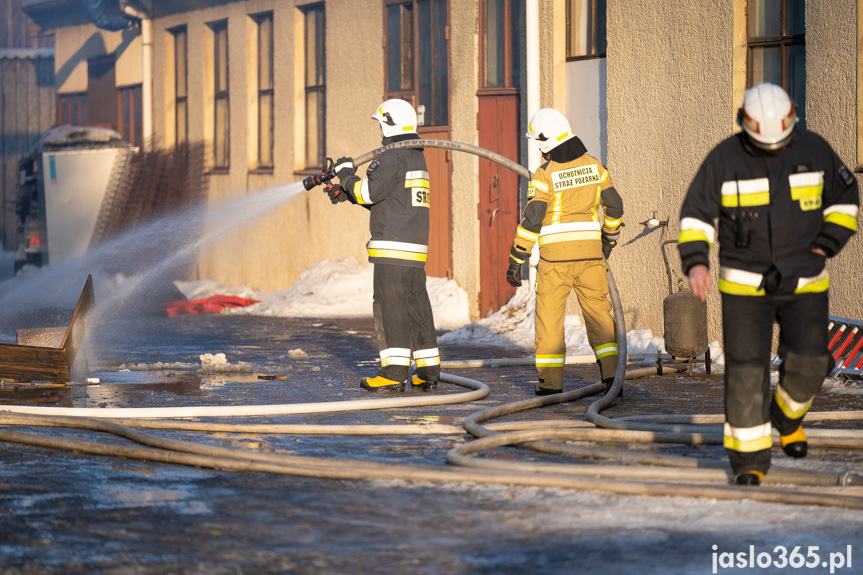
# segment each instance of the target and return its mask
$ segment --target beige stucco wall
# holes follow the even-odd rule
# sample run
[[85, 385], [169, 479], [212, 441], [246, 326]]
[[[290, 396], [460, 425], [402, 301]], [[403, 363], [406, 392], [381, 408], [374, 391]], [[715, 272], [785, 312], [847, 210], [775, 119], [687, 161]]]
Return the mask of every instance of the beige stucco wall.
[[[857, 145], [857, 49], [858, 0], [835, 0], [831, 2], [807, 2], [806, 11], [807, 36], [806, 41], [807, 102], [806, 115], [808, 128], [825, 137], [845, 163], [853, 170], [856, 164]], [[857, 233], [838, 256], [827, 263], [831, 279], [831, 314], [860, 320], [863, 314], [860, 303], [863, 299], [861, 280], [863, 274], [863, 234]]]
[[[303, 86], [297, 86], [293, 70], [302, 62], [303, 54], [296, 50], [295, 27], [302, 15], [293, 2], [260, 1], [236, 3], [157, 19], [154, 23], [154, 99], [156, 106], [153, 124], [158, 135], [170, 132], [163, 104], [166, 100], [166, 37], [169, 29], [186, 24], [188, 37], [189, 111], [189, 140], [204, 140], [205, 123], [213, 121], [205, 113], [204, 80], [210, 60], [203, 58], [206, 23], [228, 19], [230, 77], [230, 171], [209, 176], [211, 203], [240, 198], [255, 191], [300, 180], [305, 176], [294, 171], [298, 163], [294, 132]], [[364, 245], [368, 237], [368, 211], [344, 203], [333, 207], [320, 188], [302, 194], [249, 225], [211, 244], [199, 257], [197, 275], [231, 285], [249, 285], [255, 289], [274, 290], [286, 289], [299, 277], [299, 273], [319, 260], [351, 257], [366, 262]], [[326, 6], [327, 96], [326, 154], [330, 156], [359, 155], [380, 145], [379, 131], [370, 118], [382, 95], [383, 77], [380, 34], [359, 34], [346, 43], [339, 23], [350, 21], [356, 30], [381, 30], [382, 13], [378, 2], [368, 1], [358, 10], [355, 3], [328, 2]], [[255, 98], [249, 80], [246, 34], [249, 15], [273, 11], [275, 47], [275, 137], [274, 144], [275, 166], [271, 174], [249, 172], [250, 140], [245, 103]]]
[[[611, 264], [623, 303], [628, 329], [651, 328], [656, 336], [663, 333], [662, 300], [668, 295], [667, 278], [660, 250], [661, 242], [678, 238], [679, 208], [690, 181], [707, 152], [717, 143], [737, 130], [733, 120], [745, 87], [745, 0], [735, 0], [734, 10], [724, 10], [725, 3], [719, 0], [694, 3], [676, 0], [658, 5], [653, 2], [632, 0], [624, 5], [608, 3], [608, 169], [625, 202], [626, 214], [621, 246], [612, 255]], [[806, 112], [808, 127], [824, 135], [849, 166], [855, 165], [857, 146], [857, 0], [842, 0], [835, 2], [807, 3], [807, 99]], [[828, 264], [832, 278], [831, 313], [860, 318], [860, 278], [863, 265], [860, 236], [856, 236], [842, 254]], [[715, 292], [708, 297], [709, 339], [721, 340], [720, 298]], [[659, 220], [669, 219], [669, 226], [638, 237], [645, 230], [640, 224], [655, 213]], [[676, 281], [681, 276], [675, 246], [667, 246]], [[716, 248], [712, 252], [714, 281], [716, 285]]]
[[[478, 145], [478, 133], [476, 126], [478, 103], [476, 96], [479, 76], [479, 16], [477, 2], [473, 0], [450, 0], [451, 15], [450, 54], [451, 61], [450, 76], [451, 99], [450, 104], [450, 123], [452, 127], [452, 140], [474, 145]], [[480, 238], [477, 218], [479, 198], [479, 159], [471, 154], [452, 153], [452, 234], [453, 278], [461, 287], [467, 291], [471, 317], [478, 318], [478, 296], [480, 288]]]
[[[657, 3], [650, 0], [631, 0], [625, 3], [609, 3], [607, 14], [607, 50], [608, 170], [625, 203], [625, 223], [620, 244], [609, 259], [622, 302], [628, 330], [650, 328], [658, 336], [663, 334], [662, 300], [668, 295], [667, 278], [661, 252], [662, 241], [677, 239], [679, 208], [694, 173], [708, 151], [731, 132], [736, 105], [732, 92], [733, 12], [723, 0], [706, 0], [696, 3], [680, 0]], [[708, 300], [710, 338], [719, 340], [718, 295], [712, 294]], [[641, 235], [645, 228], [639, 224], [655, 215], [659, 220], [669, 220], [669, 226]], [[675, 246], [666, 246], [677, 279], [681, 274]]]
[[115, 82], [118, 87], [141, 84], [142, 80], [141, 51], [141, 39], [135, 30], [127, 30], [114, 32], [98, 29], [94, 24], [57, 28], [55, 32], [55, 74], [58, 94], [83, 92], [87, 92], [88, 76], [88, 59], [107, 55], [112, 53], [116, 54]]
[[[302, 119], [301, 14], [294, 4], [264, 0], [232, 4], [155, 20], [154, 101], [158, 103], [153, 121], [158, 133], [171, 133], [170, 92], [162, 79], [170, 76], [169, 28], [187, 25], [189, 60], [189, 139], [198, 140], [205, 138], [205, 77], [207, 64], [204, 37], [206, 23], [228, 18], [229, 25], [231, 126], [231, 157], [229, 173], [210, 176], [211, 203], [243, 196], [247, 187], [253, 189], [296, 181], [304, 177], [293, 172], [300, 163], [303, 139], [296, 122]], [[263, 290], [285, 289], [297, 279], [300, 272], [320, 260], [353, 257], [366, 264], [365, 242], [368, 238], [368, 211], [346, 204], [332, 206], [319, 189], [304, 193], [254, 224], [215, 243], [199, 257], [197, 275], [232, 285], [244, 283]], [[380, 131], [370, 117], [383, 98], [384, 76], [382, 43], [383, 9], [379, 0], [326, 2], [327, 156], [357, 156], [380, 146]], [[250, 127], [241, 105], [253, 97], [248, 79], [246, 41], [248, 15], [270, 10], [274, 12], [275, 40], [276, 163], [272, 174], [249, 173]], [[450, 74], [452, 139], [476, 145], [478, 136], [476, 131], [478, 67], [478, 8], [474, 0], [452, 0], [450, 35]], [[476, 317], [479, 286], [479, 231], [477, 226], [478, 160], [472, 155], [452, 154], [453, 277], [468, 293], [472, 316]], [[366, 31], [346, 38], [344, 23], [350, 21], [350, 29]]]

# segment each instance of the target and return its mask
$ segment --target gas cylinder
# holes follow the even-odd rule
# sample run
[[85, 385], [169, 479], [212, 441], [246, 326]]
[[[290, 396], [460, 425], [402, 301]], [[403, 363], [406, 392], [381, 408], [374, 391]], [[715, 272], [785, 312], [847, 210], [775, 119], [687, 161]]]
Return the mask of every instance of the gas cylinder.
[[663, 300], [664, 332], [665, 346], [666, 352], [675, 357], [686, 358], [694, 358], [707, 352], [708, 348], [707, 317], [707, 304], [690, 291], [679, 291], [668, 296]]

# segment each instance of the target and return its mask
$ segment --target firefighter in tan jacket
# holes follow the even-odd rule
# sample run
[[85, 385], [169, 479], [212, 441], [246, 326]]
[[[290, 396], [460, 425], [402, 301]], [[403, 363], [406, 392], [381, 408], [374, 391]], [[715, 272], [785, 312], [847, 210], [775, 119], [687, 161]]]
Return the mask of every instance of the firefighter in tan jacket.
[[528, 189], [528, 201], [511, 250], [506, 280], [515, 287], [521, 286], [521, 268], [538, 240], [540, 259], [536, 273], [535, 359], [540, 381], [535, 388], [536, 395], [561, 393], [566, 352], [564, 328], [565, 308], [570, 291], [574, 289], [583, 312], [588, 338], [600, 367], [602, 380], [608, 391], [615, 377], [618, 358], [617, 336], [608, 294], [607, 265], [603, 259], [608, 257], [619, 236], [623, 213], [623, 203], [607, 171], [599, 161], [587, 154], [583, 143], [573, 133], [569, 122], [563, 114], [549, 107], [538, 111], [529, 122], [527, 137], [537, 141], [545, 162], [533, 176]]

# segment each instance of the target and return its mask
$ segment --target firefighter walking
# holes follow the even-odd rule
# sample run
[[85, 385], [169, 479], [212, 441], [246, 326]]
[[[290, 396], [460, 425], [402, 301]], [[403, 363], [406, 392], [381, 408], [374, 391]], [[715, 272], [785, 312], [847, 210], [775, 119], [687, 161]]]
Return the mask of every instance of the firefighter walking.
[[[760, 84], [747, 90], [737, 119], [743, 131], [724, 140], [709, 153], [691, 183], [680, 212], [679, 252], [692, 292], [703, 300], [713, 286], [708, 270], [708, 252], [713, 242], [719, 240], [719, 274], [725, 354], [725, 411], [724, 444], [738, 485], [759, 485], [771, 464], [772, 427], [779, 431], [784, 452], [795, 459], [807, 455], [808, 445], [801, 423], [832, 364], [827, 338], [829, 277], [824, 262], [838, 253], [856, 230], [859, 201], [857, 181], [823, 137], [799, 127], [794, 103], [778, 85]], [[782, 360], [777, 388], [770, 396], [770, 361], [774, 321], [780, 328], [778, 353]]]
[[[387, 150], [368, 166], [365, 179], [358, 176], [352, 158], [344, 157], [336, 161], [334, 168], [340, 180], [339, 186], [329, 186], [328, 193], [333, 204], [346, 200], [369, 209], [371, 238], [367, 245], [369, 261], [374, 264], [373, 307], [379, 346], [381, 367], [376, 377], [362, 379], [361, 387], [369, 391], [404, 391], [409, 376], [412, 356], [417, 369], [411, 380], [411, 387], [422, 391], [433, 389], [439, 379], [440, 361], [432, 310], [426, 286], [425, 263], [427, 255], [429, 230], [430, 187], [428, 170], [422, 148], [400, 148]], [[404, 100], [392, 99], [381, 104], [372, 117], [380, 123], [383, 145], [405, 140], [420, 139], [416, 132], [417, 116], [412, 106]]]
[[511, 286], [521, 286], [521, 268], [538, 241], [540, 259], [536, 274], [535, 360], [539, 378], [534, 393], [544, 395], [562, 392], [566, 349], [564, 327], [566, 302], [571, 291], [575, 290], [584, 318], [589, 342], [594, 351], [606, 389], [610, 388], [616, 374], [618, 355], [617, 335], [608, 293], [607, 266], [603, 259], [608, 257], [619, 236], [623, 213], [623, 203], [603, 165], [588, 154], [581, 140], [575, 136], [566, 117], [557, 110], [546, 108], [537, 111], [528, 124], [527, 137], [537, 142], [545, 162], [532, 177], [528, 190], [528, 200], [512, 246], [506, 277]]

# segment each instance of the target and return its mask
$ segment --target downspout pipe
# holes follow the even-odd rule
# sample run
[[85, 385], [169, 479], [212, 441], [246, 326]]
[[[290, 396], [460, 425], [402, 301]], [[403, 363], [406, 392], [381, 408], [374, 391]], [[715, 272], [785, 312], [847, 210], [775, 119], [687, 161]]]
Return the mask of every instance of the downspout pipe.
[[119, 5], [124, 14], [139, 21], [142, 41], [142, 136], [144, 144], [151, 141], [153, 133], [152, 110], [152, 81], [153, 73], [152, 69], [153, 39], [152, 20], [149, 13], [135, 4], [130, 0], [119, 0]]
[[[539, 0], [526, 0], [525, 12], [526, 22], [526, 45], [527, 115], [530, 119], [541, 107], [540, 100], [540, 67]], [[528, 140], [528, 167], [531, 173], [535, 172], [541, 164], [541, 155], [537, 143], [532, 140]], [[535, 285], [536, 269], [539, 259], [538, 242], [531, 253], [529, 260], [529, 271], [528, 276], [530, 286]]]

